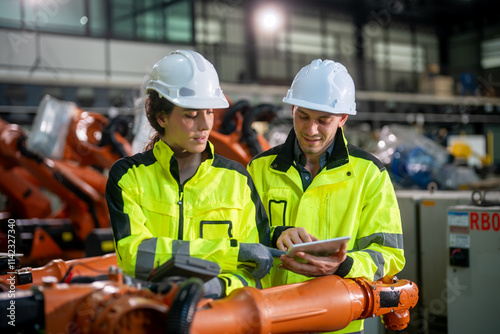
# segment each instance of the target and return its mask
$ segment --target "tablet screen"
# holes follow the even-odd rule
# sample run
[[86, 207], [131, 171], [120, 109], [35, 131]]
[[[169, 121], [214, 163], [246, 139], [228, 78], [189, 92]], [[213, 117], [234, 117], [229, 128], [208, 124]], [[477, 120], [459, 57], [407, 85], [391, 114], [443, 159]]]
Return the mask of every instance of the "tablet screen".
[[288, 249], [287, 256], [293, 257], [297, 251], [302, 251], [309, 254], [317, 256], [328, 256], [336, 252], [340, 249], [341, 245], [346, 243], [352, 238], [349, 236], [341, 237], [323, 240], [309, 242], [298, 244], [293, 245]]

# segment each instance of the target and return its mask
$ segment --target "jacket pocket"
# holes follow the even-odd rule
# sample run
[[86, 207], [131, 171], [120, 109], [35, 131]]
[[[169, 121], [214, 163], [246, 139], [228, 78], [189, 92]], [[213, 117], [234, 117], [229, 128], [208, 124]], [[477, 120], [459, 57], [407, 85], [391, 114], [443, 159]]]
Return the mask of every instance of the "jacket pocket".
[[205, 239], [228, 238], [226, 239], [233, 238], [233, 226], [232, 222], [228, 220], [224, 221], [212, 221], [204, 220], [200, 222], [200, 237]]
[[270, 189], [267, 194], [266, 199], [267, 210], [270, 226], [286, 226], [291, 224], [288, 218], [287, 218], [291, 209], [290, 205], [293, 203], [292, 194], [289, 189], [276, 188], [274, 189]]
[[268, 204], [269, 206], [268, 210], [269, 214], [269, 218], [270, 226], [286, 226], [286, 218], [285, 220], [287, 207], [288, 204], [286, 200], [270, 200]]

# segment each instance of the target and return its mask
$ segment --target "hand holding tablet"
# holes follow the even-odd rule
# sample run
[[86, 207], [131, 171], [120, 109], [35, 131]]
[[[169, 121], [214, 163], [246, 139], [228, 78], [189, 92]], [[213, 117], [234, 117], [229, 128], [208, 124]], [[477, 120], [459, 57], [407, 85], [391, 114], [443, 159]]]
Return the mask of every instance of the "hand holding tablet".
[[292, 245], [287, 252], [287, 257], [294, 257], [296, 252], [300, 251], [316, 256], [328, 256], [332, 254], [337, 253], [341, 246], [346, 243], [352, 238], [349, 236], [342, 237], [334, 238], [331, 239], [321, 240]]

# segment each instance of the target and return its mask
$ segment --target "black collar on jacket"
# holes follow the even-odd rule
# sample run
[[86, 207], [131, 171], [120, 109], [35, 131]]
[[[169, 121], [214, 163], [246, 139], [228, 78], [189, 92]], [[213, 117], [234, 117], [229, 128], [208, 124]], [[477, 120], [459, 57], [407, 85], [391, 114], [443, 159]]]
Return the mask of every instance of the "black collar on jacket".
[[[294, 164], [294, 144], [296, 136], [294, 129], [292, 128], [287, 137], [286, 141], [279, 147], [279, 151], [276, 157], [271, 164], [271, 168], [285, 172]], [[348, 163], [349, 159], [348, 151], [346, 146], [347, 144], [344, 138], [342, 128], [338, 128], [335, 138], [335, 141], [332, 154], [329, 157], [326, 166], [327, 169], [335, 168]]]

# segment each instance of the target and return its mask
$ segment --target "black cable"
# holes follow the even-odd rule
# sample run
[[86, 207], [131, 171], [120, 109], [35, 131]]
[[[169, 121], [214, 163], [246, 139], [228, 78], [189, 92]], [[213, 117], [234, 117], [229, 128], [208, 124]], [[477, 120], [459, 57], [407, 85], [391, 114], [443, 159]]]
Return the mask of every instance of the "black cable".
[[67, 278], [74, 267], [79, 265], [82, 266], [83, 266], [97, 273], [107, 273], [107, 271], [94, 268], [84, 263], [82, 263], [76, 262], [70, 266], [61, 280], [60, 283], [64, 283]]
[[193, 277], [188, 279], [183, 283], [174, 299], [168, 315], [165, 333], [185, 334], [189, 334], [191, 324], [193, 320], [197, 305], [203, 294], [203, 280]]

